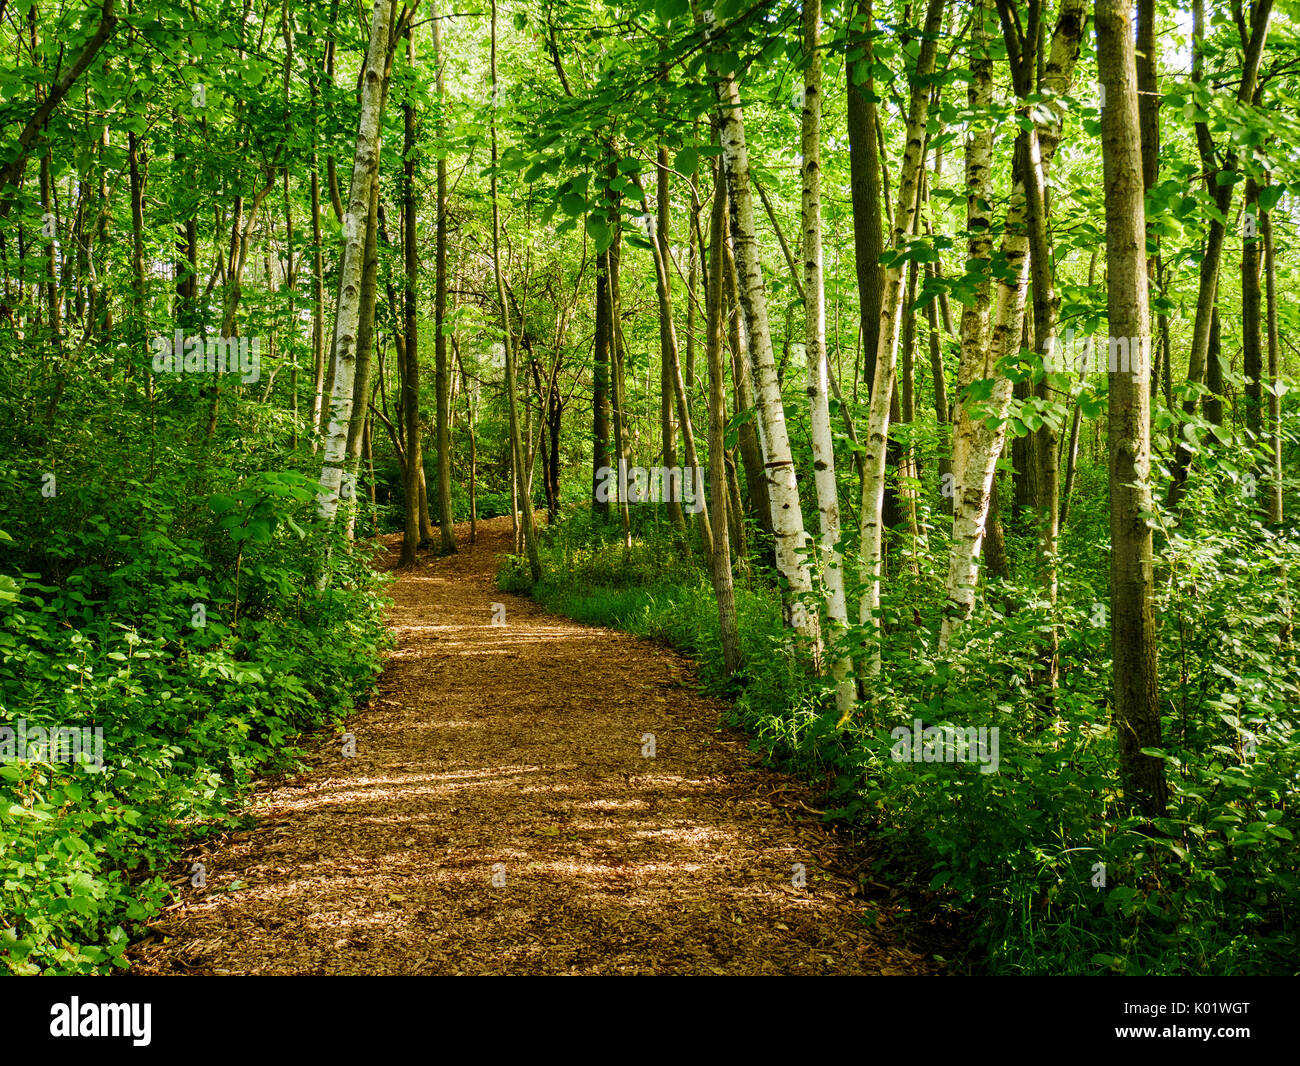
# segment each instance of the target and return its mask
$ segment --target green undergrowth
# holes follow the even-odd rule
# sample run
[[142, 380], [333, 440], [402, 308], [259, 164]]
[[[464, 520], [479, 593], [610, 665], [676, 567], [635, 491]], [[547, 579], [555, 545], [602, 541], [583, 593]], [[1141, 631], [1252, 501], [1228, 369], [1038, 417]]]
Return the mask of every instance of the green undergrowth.
[[[1053, 616], [1032, 583], [994, 582], [947, 657], [936, 648], [947, 543], [937, 531], [914, 551], [920, 574], [897, 573], [885, 585], [886, 640], [880, 676], [867, 680], [857, 715], [841, 729], [827, 684], [814, 676], [782, 627], [778, 591], [761, 576], [735, 589], [745, 667], [729, 682], [722, 669], [716, 603], [700, 559], [661, 523], [641, 520], [625, 548], [619, 528], [576, 510], [543, 535], [544, 580], [532, 587], [521, 559], [503, 558], [498, 579], [504, 590], [526, 592], [557, 613], [669, 643], [697, 660], [704, 688], [733, 699], [730, 723], [748, 732], [757, 751], [823, 788], [826, 817], [869, 830], [881, 856], [863, 877], [904, 886], [919, 930], [936, 926], [960, 942], [957, 969], [994, 974], [1276, 974], [1296, 972], [1300, 865], [1293, 836], [1300, 831], [1300, 746], [1294, 649], [1283, 643], [1285, 598], [1275, 574], [1300, 560], [1300, 539], [1270, 531], [1211, 486], [1196, 501], [1196, 522], [1168, 541], [1157, 563], [1163, 578], [1158, 606], [1164, 749], [1171, 794], [1170, 815], [1152, 825], [1127, 813], [1118, 790], [1116, 744], [1111, 725], [1104, 523], [1079, 521], [1064, 542], [1057, 621], [1062, 669], [1058, 690], [1047, 700], [1039, 683], [1042, 644]], [[967, 761], [913, 761], [902, 737], [942, 726], [990, 731]], [[863, 635], [855, 626], [845, 637], [849, 651]]]
[[[302, 473], [258, 471], [263, 455], [240, 469], [209, 468], [203, 484], [180, 472], [193, 464], [158, 462], [152, 480], [103, 467], [61, 468], [54, 493], [43, 497], [41, 470], [12, 462], [6, 470], [0, 512], [7, 516], [0, 566], [0, 726], [0, 813], [0, 974], [89, 974], [126, 968], [123, 953], [137, 927], [173, 898], [179, 850], [232, 824], [232, 810], [254, 777], [295, 765], [298, 734], [336, 723], [371, 689], [387, 637], [381, 617], [381, 582], [366, 565], [366, 552], [312, 529], [314, 483]], [[42, 730], [77, 729], [82, 755], [70, 743], [41, 746]], [[331, 574], [328, 589], [316, 589], [327, 559]]]

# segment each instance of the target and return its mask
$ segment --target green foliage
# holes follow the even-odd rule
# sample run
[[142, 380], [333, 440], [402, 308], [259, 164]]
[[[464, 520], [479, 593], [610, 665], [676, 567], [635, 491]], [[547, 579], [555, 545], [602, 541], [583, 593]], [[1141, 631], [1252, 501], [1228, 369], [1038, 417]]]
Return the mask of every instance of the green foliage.
[[[175, 856], [182, 846], [230, 824], [233, 806], [254, 776], [293, 765], [297, 734], [338, 722], [371, 687], [385, 640], [379, 582], [367, 566], [365, 552], [316, 527], [314, 479], [288, 466], [302, 459], [273, 446], [276, 435], [236, 430], [235, 470], [180, 443], [137, 447], [142, 401], [123, 391], [111, 409], [74, 385], [66, 398], [69, 428], [41, 445], [48, 459], [33, 459], [34, 448], [0, 461], [0, 508], [7, 532], [0, 581], [0, 727], [98, 732], [102, 748], [92, 763], [56, 749], [18, 751], [15, 736], [0, 762], [0, 973], [99, 973], [122, 967], [122, 952], [136, 928], [175, 896]], [[20, 440], [31, 441], [18, 409], [0, 404], [0, 426]], [[191, 412], [183, 407], [174, 416], [182, 425]], [[328, 560], [330, 583], [318, 588]]]
[[[1168, 817], [1150, 825], [1126, 812], [1117, 789], [1117, 749], [1110, 721], [1109, 629], [1096, 607], [1108, 601], [1104, 520], [1081, 519], [1064, 541], [1060, 601], [1054, 616], [1033, 585], [994, 583], [946, 661], [935, 654], [946, 541], [933, 532], [919, 575], [889, 582], [882, 607], [889, 631], [882, 676], [871, 685], [872, 706], [841, 730], [827, 683], [811, 676], [782, 627], [775, 589], [765, 583], [735, 590], [746, 666], [733, 686], [723, 676], [716, 605], [705, 573], [664, 531], [645, 521], [628, 549], [616, 524], [577, 510], [546, 533], [543, 581], [531, 592], [546, 607], [585, 622], [611, 626], [672, 644], [698, 659], [706, 688], [735, 697], [732, 721], [779, 763], [822, 783], [829, 818], [872, 827], [886, 851], [868, 876], [900, 882], [921, 919], [945, 924], [970, 945], [963, 965], [984, 972], [1029, 974], [1290, 973], [1300, 938], [1292, 906], [1300, 889], [1295, 800], [1300, 781], [1300, 735], [1293, 653], [1281, 643], [1283, 594], [1269, 576], [1300, 561], [1300, 539], [1268, 536], [1221, 490], [1207, 485], [1195, 528], [1173, 539], [1158, 560], [1158, 572], [1180, 575], [1164, 588], [1159, 613], [1167, 759], [1173, 795]], [[925, 725], [997, 729], [995, 773], [977, 763], [896, 760], [890, 730]], [[1054, 619], [1060, 636], [1061, 680], [1050, 702], [1033, 680], [1042, 670], [1040, 644]], [[503, 565], [502, 586], [523, 591], [520, 562]], [[1105, 486], [1087, 467], [1078, 489], [1091, 497]], [[1025, 537], [1021, 562], [1032, 560], [1032, 538]], [[1232, 551], [1248, 539], [1258, 550]]]

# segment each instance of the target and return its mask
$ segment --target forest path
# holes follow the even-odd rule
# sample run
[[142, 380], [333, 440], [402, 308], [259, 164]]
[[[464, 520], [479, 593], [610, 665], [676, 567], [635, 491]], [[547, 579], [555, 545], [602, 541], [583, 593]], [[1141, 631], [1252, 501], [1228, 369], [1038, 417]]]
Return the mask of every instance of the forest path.
[[[551, 616], [529, 600], [501, 593], [493, 585], [498, 553], [510, 550], [508, 518], [480, 523], [477, 545], [458, 527], [461, 551], [447, 558], [425, 558], [391, 587], [390, 623], [397, 637], [373, 702], [348, 719], [357, 754], [343, 759], [337, 739], [320, 740], [306, 774], [264, 786], [249, 803], [257, 825], [210, 843], [185, 858], [206, 863], [206, 889], [176, 875], [183, 899], [162, 914], [130, 956], [137, 974], [896, 974], [933, 972], [935, 965], [895, 941], [888, 898], [875, 901], [878, 917], [869, 927], [840, 843], [805, 806], [810, 794], [790, 777], [763, 769], [738, 733], [719, 728], [721, 704], [697, 694], [688, 660], [650, 642]], [[791, 884], [795, 863], [806, 866], [806, 888]], [[655, 735], [655, 757], [641, 755], [645, 733]], [[494, 603], [504, 604], [506, 625], [492, 625]], [[385, 538], [392, 567], [401, 536]]]

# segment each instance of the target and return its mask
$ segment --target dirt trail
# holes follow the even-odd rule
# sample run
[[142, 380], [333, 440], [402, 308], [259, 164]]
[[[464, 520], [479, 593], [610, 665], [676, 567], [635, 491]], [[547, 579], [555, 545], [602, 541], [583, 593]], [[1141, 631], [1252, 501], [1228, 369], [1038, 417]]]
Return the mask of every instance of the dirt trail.
[[[337, 740], [321, 741], [309, 773], [265, 787], [252, 798], [257, 824], [186, 858], [207, 865], [207, 889], [189, 887], [130, 954], [138, 974], [890, 974], [932, 972], [934, 965], [898, 944], [884, 917], [864, 925], [865, 900], [854, 898], [838, 842], [804, 806], [810, 797], [792, 778], [762, 769], [739, 735], [719, 728], [721, 705], [697, 694], [688, 660], [644, 640], [550, 616], [528, 600], [500, 593], [493, 585], [496, 555], [509, 548], [508, 518], [480, 525], [479, 543], [447, 558], [425, 559], [390, 589], [397, 640], [372, 705], [349, 718], [357, 755], [343, 759]], [[791, 884], [796, 862], [806, 866], [806, 888]], [[643, 757], [643, 734], [654, 734], [655, 757]], [[493, 603], [505, 605], [505, 626], [493, 625]]]

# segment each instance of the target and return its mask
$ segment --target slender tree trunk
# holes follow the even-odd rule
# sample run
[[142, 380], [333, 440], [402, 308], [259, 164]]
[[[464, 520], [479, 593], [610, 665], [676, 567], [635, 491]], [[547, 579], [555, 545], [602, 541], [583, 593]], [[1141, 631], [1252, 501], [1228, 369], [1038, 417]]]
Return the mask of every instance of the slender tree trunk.
[[[679, 364], [678, 346], [671, 314], [671, 278], [666, 274], [669, 260], [670, 191], [668, 150], [662, 143], [657, 150], [657, 178], [656, 187], [657, 215], [652, 242], [655, 246], [657, 289], [664, 290], [659, 293], [660, 383], [660, 417], [662, 464], [667, 469], [676, 468], [678, 420], [674, 366]], [[681, 503], [670, 492], [665, 503], [670, 522], [678, 529], [685, 530], [685, 517]], [[696, 491], [703, 495], [703, 486], [696, 486]], [[689, 413], [679, 416], [685, 419]]]
[[725, 671], [729, 677], [734, 676], [741, 666], [741, 654], [728, 540], [726, 530], [729, 511], [725, 446], [725, 435], [727, 416], [722, 348], [723, 270], [719, 268], [722, 256], [726, 210], [726, 198], [720, 183], [715, 195], [710, 230], [710, 264], [706, 300], [706, 350], [709, 373], [709, 453], [711, 509], [718, 532], [710, 559], [711, 577], [719, 614], [720, 637]]
[[490, 180], [493, 226], [493, 263], [505, 341], [505, 383], [509, 420], [510, 445], [515, 482], [523, 494], [521, 518], [524, 544], [533, 581], [539, 581], [542, 573], [534, 529], [534, 516], [524, 481], [524, 468], [516, 394], [516, 351], [514, 334], [509, 322], [509, 310], [502, 271], [500, 244], [501, 229], [498, 192], [497, 165], [498, 156], [496, 110], [497, 88], [497, 2], [491, 0], [491, 33], [490, 72], [493, 106], [490, 135], [492, 171]]
[[[729, 328], [728, 333], [732, 355], [732, 368], [737, 414], [757, 411], [750, 368], [751, 364], [743, 314], [737, 293], [738, 281], [734, 257], [731, 250], [730, 234], [724, 235], [723, 258], [718, 267], [724, 271], [724, 296]], [[738, 440], [750, 505], [760, 528], [768, 538], [774, 536], [772, 514], [760, 424], [757, 418], [747, 418], [739, 427]], [[714, 194], [726, 196], [724, 175], [720, 178]]]
[[[1283, 521], [1283, 483], [1280, 395], [1281, 376], [1275, 255], [1270, 211], [1261, 216], [1261, 231], [1264, 243], [1264, 271], [1266, 290], [1268, 371], [1270, 386], [1267, 402], [1268, 466], [1266, 513], [1266, 521], [1276, 529]], [[1287, 568], [1284, 563], [1277, 570], [1280, 589], [1280, 612], [1284, 619], [1279, 629], [1280, 640], [1285, 647], [1292, 642], [1292, 611], [1288, 588]]]
[[[1163, 760], [1143, 753], [1143, 749], [1161, 745], [1153, 590], [1151, 511], [1148, 360], [1138, 360], [1136, 374], [1129, 368], [1112, 369], [1109, 374], [1109, 446], [1111, 517], [1111, 631], [1114, 683], [1114, 716], [1126, 802], [1149, 817], [1163, 816], [1168, 802]], [[1099, 73], [1108, 100], [1101, 119], [1106, 212], [1107, 308], [1110, 335], [1136, 339], [1142, 352], [1150, 348], [1144, 203], [1131, 0], [1096, 0], [1095, 11]]]
[[[379, 180], [377, 172], [371, 179], [372, 199], [362, 278], [354, 376], [354, 398], [346, 445], [348, 467], [347, 480], [351, 487], [345, 507], [345, 523], [348, 540], [354, 539], [356, 518], [360, 500], [356, 493], [361, 467], [362, 438], [368, 406], [373, 347], [374, 319], [378, 280], [378, 218]], [[408, 437], [408, 455], [411, 442]]]
[[314, 454], [318, 446], [318, 436], [323, 413], [325, 377], [324, 312], [324, 267], [321, 210], [320, 165], [316, 147], [319, 143], [317, 81], [313, 78], [311, 82], [313, 133], [311, 160], [311, 197], [313, 276], [313, 322], [312, 329], [313, 357], [312, 450]]
[[[1066, 450], [1066, 465], [1061, 508], [1060, 525], [1063, 529], [1068, 515], [1077, 466], [1082, 414], [1080, 406], [1076, 403], [1073, 410], [1068, 444]], [[1088, 286], [1091, 287], [1094, 281], [1096, 264], [1099, 250], [1094, 249], [1090, 258], [1088, 273]], [[1080, 371], [1080, 382], [1086, 380], [1086, 368]], [[1166, 369], [1168, 356], [1166, 351]]]
[[344, 244], [340, 269], [341, 278], [334, 355], [336, 368], [329, 408], [330, 419], [324, 451], [318, 509], [322, 517], [332, 521], [336, 515], [344, 478], [349, 418], [352, 407], [359, 324], [363, 265], [372, 197], [373, 176], [377, 174], [382, 105], [385, 77], [385, 60], [393, 5], [387, 0], [376, 0], [372, 14], [371, 34], [362, 77], [361, 103], [356, 152], [344, 231]]
[[835, 687], [837, 710], [843, 719], [850, 715], [857, 700], [851, 658], [843, 648], [848, 622], [842, 555], [840, 549], [840, 517], [830, 419], [821, 205], [821, 125], [822, 103], [821, 0], [803, 0], [802, 23], [804, 61], [803, 106], [801, 137], [802, 173], [802, 240], [807, 382], [811, 421], [814, 479], [820, 523], [820, 556], [829, 624], [827, 638], [832, 646], [830, 664]]
[[[693, 426], [680, 364], [679, 347], [673, 318], [666, 246], [660, 239], [650, 240], [655, 267], [660, 326], [661, 354], [666, 360], [660, 370], [665, 374], [677, 407], [677, 420], [664, 422], [661, 415], [662, 442], [665, 448], [672, 447], [672, 452], [665, 451], [664, 467], [676, 467], [675, 442], [678, 420], [683, 431], [687, 463], [691, 472], [692, 482], [700, 508], [698, 515], [701, 536], [706, 556], [711, 558], [714, 548], [714, 539], [703, 487], [695, 482], [695, 471], [699, 469]], [[686, 524], [679, 502], [676, 509], [681, 528]], [[662, 485], [670, 498], [675, 494], [667, 492], [669, 481], [665, 476]], [[660, 196], [666, 195], [666, 184], [660, 184]], [[661, 212], [661, 221], [667, 214]], [[673, 519], [674, 525], [678, 525], [678, 519]], [[666, 159], [660, 165], [667, 166]], [[674, 512], [669, 508], [670, 518]]]
[[1209, 392], [1204, 401], [1205, 419], [1217, 429], [1223, 427], [1224, 415], [1224, 399], [1225, 389], [1222, 357], [1220, 316], [1216, 306], [1211, 313], [1210, 331], [1206, 359], [1206, 386]]
[[[871, 631], [865, 674], [878, 676], [881, 662], [881, 575], [886, 477], [886, 454], [895, 382], [906, 259], [899, 258], [885, 270], [867, 431], [864, 443], [866, 475], [859, 521], [862, 592], [859, 621]], [[945, 0], [929, 0], [910, 96], [903, 161], [899, 176], [891, 248], [900, 253], [916, 228], [919, 184], [924, 158], [924, 138], [930, 103], [929, 79], [933, 71]]]
[[128, 132], [128, 162], [130, 186], [132, 230], [131, 261], [136, 322], [132, 340], [138, 351], [143, 350], [148, 327], [146, 321], [147, 296], [143, 244], [143, 203], [142, 152], [135, 132]]
[[[436, 446], [438, 458], [437, 504], [441, 554], [456, 553], [451, 502], [451, 378], [447, 349], [447, 166], [446, 157], [443, 153], [436, 162], [435, 327]], [[407, 218], [408, 243], [407, 260], [408, 286], [414, 286], [413, 279], [418, 269], [418, 254], [415, 247], [414, 172], [414, 106], [408, 102], [407, 120], [408, 140], [412, 143], [407, 155], [408, 188], [412, 197]], [[444, 60], [437, 4], [431, 11], [435, 69], [435, 91], [441, 108], [445, 103]], [[414, 47], [410, 45], [410, 58], [414, 66]]]
[[[960, 322], [960, 351], [953, 417], [954, 425], [951, 450], [952, 483], [949, 490], [954, 518], [954, 537], [958, 536], [959, 491], [974, 428], [965, 408], [965, 393], [976, 379], [985, 377], [985, 355], [988, 344], [990, 289], [992, 170], [993, 134], [990, 123], [981, 123], [967, 133], [965, 147], [965, 170], [967, 249], [966, 273], [979, 277], [972, 300], [964, 304]], [[972, 77], [967, 93], [968, 110], [982, 114], [993, 104], [993, 78], [988, 19], [992, 0], [977, 0], [968, 61]]]
[[872, 0], [857, 0], [850, 16], [850, 51], [856, 53], [860, 41], [863, 56], [856, 62], [846, 62], [845, 69], [848, 82], [847, 113], [856, 277], [859, 291], [860, 321], [865, 362], [864, 378], [868, 383], [874, 380], [883, 278], [879, 263], [883, 249], [884, 235], [881, 222], [881, 169], [878, 143], [875, 131], [877, 116], [874, 85], [872, 39], [865, 35], [874, 29]]
[[[401, 374], [402, 418], [405, 427], [406, 459], [403, 470], [404, 534], [399, 566], [415, 565], [420, 537], [420, 473], [423, 463], [419, 410], [419, 351], [417, 303], [418, 253], [416, 246], [415, 161], [415, 122], [414, 107], [409, 98], [403, 105], [404, 138], [403, 167], [403, 242], [405, 271], [403, 313], [403, 342], [398, 351]], [[409, 26], [407, 32], [408, 61], [414, 64], [414, 44]], [[433, 24], [436, 43], [438, 22], [435, 17]], [[435, 44], [435, 62], [440, 61]], [[441, 196], [437, 208], [441, 214]]]
[[[941, 487], [945, 485], [951, 488], [951, 450], [950, 411], [946, 385], [946, 376], [942, 348], [943, 341], [939, 331], [937, 301], [929, 300], [925, 307], [929, 356], [937, 427], [941, 435], [937, 471]], [[940, 494], [944, 512], [950, 512], [952, 498], [950, 494]]]
[[1261, 215], [1260, 225], [1264, 246], [1264, 271], [1266, 286], [1266, 309], [1269, 392], [1267, 402], [1267, 426], [1269, 461], [1269, 476], [1267, 480], [1267, 521], [1275, 526], [1283, 522], [1282, 462], [1280, 394], [1279, 331], [1275, 257], [1270, 211]]
[[[1213, 196], [1216, 211], [1211, 214], [1204, 255], [1201, 260], [1197, 303], [1187, 381], [1199, 385], [1205, 376], [1212, 317], [1217, 304], [1217, 291], [1225, 232], [1224, 221], [1231, 203], [1233, 182], [1217, 183], [1217, 175], [1236, 172], [1236, 151], [1228, 151], [1221, 171], [1216, 163], [1208, 123], [1197, 122], [1196, 133], [1205, 178]], [[1259, 66], [1268, 30], [1273, 0], [1260, 0], [1251, 7], [1251, 27], [1248, 41], [1243, 41], [1245, 54], [1237, 96], [1238, 103], [1249, 104], [1254, 100]], [[1186, 441], [1180, 441], [1176, 455], [1173, 474], [1165, 499], [1166, 509], [1175, 510], [1181, 502], [1193, 457], [1192, 445]], [[1204, 0], [1193, 0], [1193, 83], [1204, 83]], [[1196, 399], [1184, 403], [1184, 412], [1189, 415], [1195, 411]]]
[[[755, 229], [748, 156], [738, 87], [732, 74], [718, 76], [715, 68], [715, 86], [724, 171], [729, 192], [730, 226], [738, 279], [738, 296], [747, 324], [751, 372], [756, 386], [757, 410], [766, 451], [766, 465], [778, 570], [784, 579], [783, 597], [787, 622], [808, 644], [815, 664], [821, 661], [821, 640], [817, 614], [802, 604], [812, 590], [811, 569], [805, 554], [807, 543], [794, 466], [773, 355], [767, 303]], [[712, 10], [708, 9], [706, 39], [714, 53], [720, 46]]]
[[1243, 219], [1241, 296], [1242, 302], [1242, 330], [1245, 422], [1248, 440], [1253, 448], [1263, 439], [1264, 409], [1263, 395], [1264, 360], [1261, 307], [1261, 276], [1262, 243], [1259, 230], [1259, 184], [1249, 176], [1245, 183]]
[[609, 256], [607, 251], [597, 253], [595, 287], [593, 397], [592, 448], [592, 505], [594, 512], [607, 519], [609, 512], [608, 497], [598, 491], [610, 468], [610, 402], [609, 398], [611, 329], [609, 319], [610, 299], [608, 289]]
[[457, 340], [453, 334], [452, 347], [461, 373], [463, 394], [465, 398], [470, 449], [469, 464], [470, 490], [470, 545], [476, 544], [477, 510], [476, 498], [477, 480], [477, 463], [476, 416], [470, 380], [461, 357]]
[[[991, 520], [989, 515], [994, 474], [1006, 435], [1006, 417], [1014, 386], [1004, 369], [1015, 360], [1022, 338], [1027, 284], [1034, 240], [1046, 244], [1042, 231], [1034, 237], [1031, 211], [1038, 217], [1045, 215], [1044, 180], [1060, 138], [1061, 112], [1059, 103], [1032, 119], [1026, 99], [1032, 91], [1032, 35], [1018, 37], [1017, 24], [1008, 18], [1003, 24], [1009, 52], [1017, 57], [1012, 71], [1022, 116], [1031, 123], [1022, 128], [1015, 147], [1013, 188], [1004, 228], [1002, 254], [1007, 264], [998, 282], [992, 328], [985, 341], [978, 317], [969, 324], [963, 314], [963, 351], [958, 385], [965, 394], [959, 410], [953, 448], [954, 520], [940, 647], [946, 653], [953, 633], [974, 607], [982, 541]], [[1054, 100], [1068, 91], [1077, 61], [1086, 11], [1083, 0], [1063, 0], [1044, 65], [1043, 86]], [[973, 185], [982, 189], [988, 159], [981, 144], [967, 156], [968, 197]], [[980, 380], [993, 382], [986, 402], [971, 402], [971, 385]], [[975, 82], [981, 97], [990, 89], [982, 72]]]

